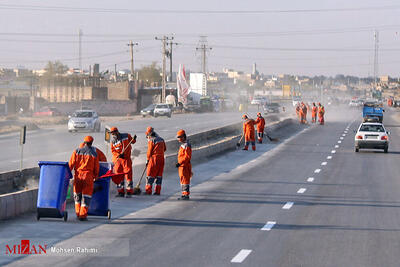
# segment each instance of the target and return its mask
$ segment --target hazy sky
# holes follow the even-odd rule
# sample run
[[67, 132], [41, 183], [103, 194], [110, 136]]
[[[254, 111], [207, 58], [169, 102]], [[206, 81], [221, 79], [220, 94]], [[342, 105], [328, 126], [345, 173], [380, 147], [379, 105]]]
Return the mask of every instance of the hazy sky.
[[[205, 0], [200, 1], [156, 0], [143, 1], [125, 0], [104, 1], [96, 0], [44, 0], [38, 1], [18, 0], [0, 0], [0, 67], [11, 67], [22, 66], [39, 69], [43, 67], [46, 61], [59, 59], [71, 67], [78, 67], [78, 29], [83, 30], [83, 66], [88, 69], [89, 64], [100, 63], [102, 69], [113, 69], [116, 62], [119, 70], [129, 68], [129, 56], [127, 44], [130, 40], [140, 43], [135, 49], [135, 63], [137, 67], [156, 61], [161, 62], [161, 42], [154, 40], [154, 37], [173, 33], [178, 46], [174, 48], [174, 70], [180, 62], [193, 71], [200, 71], [200, 55], [195, 49], [201, 35], [207, 35], [208, 44], [213, 48], [209, 53], [208, 70], [213, 71], [221, 71], [224, 66], [249, 72], [255, 61], [260, 72], [267, 74], [285, 73], [311, 75], [334, 75], [339, 73], [352, 75], [365, 76], [373, 74], [374, 36], [374, 28], [379, 29], [380, 50], [379, 55], [379, 74], [387, 74], [398, 77], [400, 68], [400, 0], [285, 0], [281, 1]], [[240, 11], [238, 12], [215, 13], [211, 11]], [[177, 11], [184, 10], [189, 12], [163, 12], [167, 10]], [[266, 12], [248, 13], [242, 11], [262, 11]], [[382, 7], [376, 10], [368, 9], [370, 7]], [[155, 9], [162, 12], [148, 12]]]

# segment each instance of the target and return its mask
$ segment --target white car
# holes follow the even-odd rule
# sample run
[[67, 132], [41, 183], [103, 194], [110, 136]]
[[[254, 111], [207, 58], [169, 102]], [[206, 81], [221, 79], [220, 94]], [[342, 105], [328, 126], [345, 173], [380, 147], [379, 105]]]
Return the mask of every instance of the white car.
[[257, 96], [251, 101], [251, 105], [265, 105], [266, 101], [263, 97], [259, 97]]
[[170, 118], [172, 113], [172, 110], [168, 104], [158, 104], [155, 106], [154, 113], [154, 117], [161, 116], [166, 116]]
[[101, 123], [100, 119], [98, 115], [95, 111], [91, 110], [78, 110], [74, 112], [72, 116], [69, 116], [68, 126], [68, 130], [69, 132], [76, 131], [74, 132], [81, 131], [92, 131], [99, 132], [101, 128]]
[[355, 152], [359, 152], [359, 149], [383, 149], [387, 154], [389, 145], [389, 132], [385, 128], [382, 123], [376, 122], [364, 122], [366, 123], [361, 123], [355, 136]]

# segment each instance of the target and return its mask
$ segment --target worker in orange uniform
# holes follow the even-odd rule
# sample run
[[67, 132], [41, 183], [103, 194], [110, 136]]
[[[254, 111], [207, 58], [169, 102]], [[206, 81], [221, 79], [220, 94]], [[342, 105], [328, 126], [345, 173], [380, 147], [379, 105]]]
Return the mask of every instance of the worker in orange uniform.
[[245, 114], [242, 118], [244, 120], [243, 125], [243, 134], [245, 141], [245, 148], [244, 146], [243, 150], [248, 150], [248, 147], [251, 142], [252, 145], [252, 150], [254, 151], [256, 150], [255, 141], [255, 132], [254, 125], [255, 127], [255, 122], [254, 120], [250, 118]]
[[[95, 150], [96, 151], [99, 162], [107, 162], [107, 159], [105, 155], [99, 148], [95, 147], [92, 144], [92, 146]], [[85, 145], [85, 143], [81, 143], [79, 147], [80, 148], [84, 147]]]
[[302, 116], [303, 114], [302, 118], [302, 122], [303, 124], [307, 123], [307, 105], [303, 103], [302, 104], [302, 108], [301, 106], [302, 110]]
[[177, 138], [181, 145], [178, 152], [178, 162], [175, 164], [178, 169], [182, 193], [182, 196], [178, 200], [189, 200], [190, 190], [190, 181], [193, 174], [192, 171], [191, 161], [192, 153], [192, 149], [184, 130], [179, 130], [177, 133]]
[[125, 181], [126, 183], [126, 197], [130, 197], [133, 193], [133, 185], [132, 176], [133, 178], [132, 163], [131, 156], [132, 144], [136, 143], [136, 135], [132, 138], [131, 134], [125, 133], [120, 133], [116, 127], [113, 127], [109, 130], [112, 137], [111, 142], [111, 151], [113, 156], [112, 160], [114, 164], [114, 173], [124, 173], [124, 179], [121, 183], [117, 185], [117, 190], [118, 192], [117, 197], [125, 197]]
[[311, 109], [312, 117], [312, 123], [316, 123], [317, 115], [318, 108], [317, 107], [315, 104], [315, 102], [313, 102], [312, 111]]
[[75, 171], [74, 176], [74, 183], [73, 187], [74, 191], [75, 211], [78, 219], [82, 221], [87, 220], [87, 215], [89, 208], [91, 199], [93, 192], [94, 180], [98, 177], [99, 171], [99, 162], [98, 157], [96, 151], [92, 146], [93, 141], [93, 137], [87, 135], [84, 139], [84, 146], [75, 150], [72, 155], [69, 161], [69, 168]]
[[156, 185], [154, 195], [160, 195], [161, 191], [162, 181], [164, 166], [164, 154], [166, 150], [166, 145], [164, 139], [157, 135], [157, 134], [152, 127], [148, 127], [145, 133], [148, 141], [147, 159], [146, 163], [147, 169], [147, 174], [146, 185], [145, 190], [147, 195], [152, 195], [152, 190], [154, 181]]
[[319, 121], [320, 125], [324, 125], [324, 117], [325, 111], [324, 106], [319, 103], [318, 114]]
[[260, 112], [258, 112], [257, 115], [257, 120], [256, 118], [255, 123], [257, 126], [257, 133], [258, 141], [261, 145], [263, 139], [265, 124], [265, 120], [262, 116]]
[[300, 121], [301, 116], [300, 115], [300, 104], [296, 104], [296, 109], [295, 107], [296, 113], [296, 114]]

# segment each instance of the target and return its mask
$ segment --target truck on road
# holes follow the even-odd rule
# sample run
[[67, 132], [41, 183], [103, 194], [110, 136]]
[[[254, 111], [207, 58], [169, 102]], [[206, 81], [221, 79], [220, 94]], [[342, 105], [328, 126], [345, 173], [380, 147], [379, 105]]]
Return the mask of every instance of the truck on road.
[[365, 102], [363, 108], [363, 121], [365, 122], [372, 119], [376, 119], [377, 120], [381, 123], [383, 122], [383, 115], [384, 109], [381, 107], [376, 104], [378, 103], [372, 102]]

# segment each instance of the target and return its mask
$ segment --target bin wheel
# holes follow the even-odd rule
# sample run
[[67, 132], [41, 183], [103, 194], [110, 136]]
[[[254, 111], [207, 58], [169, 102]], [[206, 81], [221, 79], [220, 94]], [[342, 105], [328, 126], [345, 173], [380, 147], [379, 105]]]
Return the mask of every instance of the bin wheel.
[[107, 216], [110, 221], [111, 217], [111, 210], [108, 210], [107, 215]]
[[37, 222], [38, 221], [40, 220], [40, 216], [38, 212], [36, 215]]
[[64, 221], [67, 221], [68, 217], [68, 212], [65, 212], [63, 218]]

